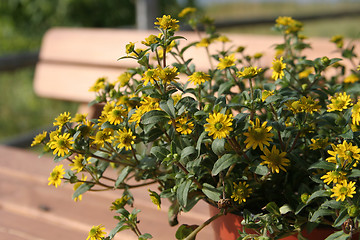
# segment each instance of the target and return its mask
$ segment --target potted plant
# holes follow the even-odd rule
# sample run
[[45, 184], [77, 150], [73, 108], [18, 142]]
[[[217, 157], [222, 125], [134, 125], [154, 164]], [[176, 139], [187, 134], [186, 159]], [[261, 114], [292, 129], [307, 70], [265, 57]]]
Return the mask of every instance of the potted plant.
[[[194, 239], [200, 230], [214, 220], [219, 221], [226, 215], [239, 216], [238, 239], [279, 239], [296, 234], [300, 240], [306, 228], [310, 233], [314, 228], [329, 227], [334, 232], [326, 239], [349, 239], [358, 232], [359, 200], [360, 152], [359, 143], [360, 102], [358, 102], [359, 74], [353, 46], [344, 47], [343, 38], [339, 36], [332, 38], [345, 60], [323, 56], [310, 61], [301, 51], [310, 47], [301, 33], [302, 23], [289, 17], [278, 17], [274, 29], [284, 34], [284, 41], [275, 46], [277, 54], [271, 66], [258, 66], [260, 55], [247, 56], [245, 47], [227, 48], [227, 38], [217, 33], [209, 20], [204, 19], [206, 35], [197, 42], [191, 44], [178, 33], [178, 20], [165, 15], [154, 23], [160, 35], [151, 35], [142, 42], [143, 49], [136, 48], [139, 43], [126, 44], [126, 55], [120, 58], [130, 58], [138, 62], [138, 66], [122, 74], [117, 81], [111, 82], [104, 78], [99, 78], [91, 89], [97, 93], [93, 104], [103, 104], [102, 114], [97, 119], [87, 119], [86, 115], [63, 113], [56, 118], [54, 124], [59, 128], [49, 134], [45, 132], [35, 137], [33, 145], [44, 144], [44, 151], [53, 152], [55, 162], [63, 161], [50, 173], [49, 184], [56, 187], [65, 181], [75, 185], [74, 199], [81, 199], [82, 194], [95, 188], [123, 190], [121, 198], [115, 199], [111, 207], [117, 214], [118, 225], [107, 235], [102, 224], [90, 230], [88, 240], [111, 239], [120, 231], [130, 229], [141, 239], [151, 239], [151, 233], [141, 234], [137, 226], [138, 210], [128, 211], [128, 206], [134, 201], [129, 181], [137, 181], [142, 185], [157, 183], [158, 188], [149, 191], [152, 202], [159, 207], [164, 198], [169, 199], [172, 223], [176, 225], [176, 216], [183, 211], [189, 211], [201, 200], [218, 209], [208, 221], [199, 226], [180, 225], [175, 237], [179, 239]], [[203, 47], [207, 49], [215, 41], [223, 41], [224, 47], [212, 55], [207, 51], [209, 59], [214, 65], [206, 71], [200, 71], [184, 54], [190, 47]], [[200, 20], [194, 16], [195, 9], [186, 8], [179, 16], [189, 18], [189, 22], [196, 32]], [[114, 168], [118, 174], [112, 185], [103, 184], [103, 173]], [[353, 63], [354, 69], [348, 69], [341, 63], [346, 60]], [[169, 62], [169, 55], [176, 61]]]

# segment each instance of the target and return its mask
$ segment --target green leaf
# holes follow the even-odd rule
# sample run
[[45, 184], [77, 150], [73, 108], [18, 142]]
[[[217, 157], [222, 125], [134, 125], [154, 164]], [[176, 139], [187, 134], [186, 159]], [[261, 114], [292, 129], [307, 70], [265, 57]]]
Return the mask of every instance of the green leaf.
[[318, 218], [325, 216], [333, 215], [334, 213], [334, 211], [329, 209], [320, 208], [314, 212], [309, 220], [311, 222], [315, 222], [319, 219]]
[[94, 186], [94, 184], [86, 183], [84, 183], [80, 185], [75, 191], [72, 197], [74, 199], [78, 197], [80, 197], [78, 196], [86, 192]]
[[360, 170], [358, 169], [352, 169], [352, 170], [349, 176], [347, 177], [352, 178], [356, 178], [360, 177]]
[[171, 118], [175, 119], [176, 117], [175, 113], [174, 102], [172, 98], [169, 99], [169, 100], [165, 102], [166, 101], [161, 101], [159, 105], [160, 105], [160, 108], [168, 114]]
[[[184, 239], [192, 233], [197, 227], [197, 225], [192, 225], [182, 224], [177, 230], [175, 236], [177, 240], [182, 240]], [[195, 240], [195, 238], [190, 239], [193, 240]]]
[[196, 154], [196, 150], [194, 146], [188, 146], [184, 148], [181, 152], [181, 160], [185, 159], [186, 158], [191, 156], [192, 155]]
[[123, 183], [124, 180], [127, 176], [132, 170], [133, 169], [129, 166], [126, 166], [121, 172], [118, 177], [115, 183], [115, 187], [117, 187], [122, 183]]
[[203, 185], [202, 192], [210, 199], [216, 202], [220, 200], [220, 197], [222, 193], [222, 191], [218, 189], [207, 183], [204, 183]]
[[342, 231], [338, 231], [334, 233], [327, 237], [325, 240], [346, 240], [348, 239], [350, 235], [345, 233]]
[[179, 204], [183, 207], [185, 207], [187, 205], [188, 195], [192, 181], [190, 179], [186, 179], [188, 180], [183, 181], [179, 186], [177, 190], [177, 198], [179, 202]]
[[145, 125], [149, 124], [162, 122], [164, 121], [168, 121], [169, 119], [167, 116], [166, 112], [157, 110], [152, 110], [152, 111], [145, 113], [141, 118], [141, 123], [143, 123]]
[[223, 155], [225, 152], [225, 138], [219, 139], [218, 138], [216, 139], [212, 142], [212, 149], [215, 154], [219, 156]]
[[151, 239], [153, 238], [151, 234], [147, 233], [140, 235], [138, 239], [138, 240], [142, 240]]
[[271, 213], [276, 215], [280, 215], [280, 210], [276, 203], [275, 202], [271, 202], [266, 205], [266, 210]]
[[288, 204], [284, 204], [286, 205], [281, 206], [279, 210], [281, 211], [279, 212], [283, 215], [286, 214], [290, 212], [293, 212], [293, 210]]
[[344, 222], [350, 218], [350, 215], [349, 217], [348, 212], [346, 208], [345, 208], [340, 211], [339, 215], [334, 222], [333, 225], [335, 228], [340, 227], [341, 227], [341, 226]]
[[113, 228], [109, 234], [109, 238], [111, 239], [115, 238], [114, 237], [117, 233], [127, 229], [130, 229], [130, 227], [126, 225], [124, 225], [124, 221], [119, 221], [117, 225], [116, 224], [115, 228]]
[[316, 198], [321, 197], [328, 197], [329, 195], [329, 193], [325, 190], [319, 190], [317, 191], [316, 191], [312, 194], [310, 196], [307, 201], [307, 203], [311, 203], [309, 202]]
[[212, 171], [212, 175], [214, 176], [218, 175], [221, 171], [229, 167], [233, 164], [237, 162], [238, 158], [232, 154], [226, 154], [224, 155], [216, 161], [213, 167]]
[[54, 160], [55, 163], [57, 163], [71, 156], [72, 154], [73, 153], [69, 153], [63, 156], [64, 157], [56, 155], [55, 155], [53, 160]]
[[203, 139], [207, 136], [207, 132], [203, 131], [205, 132], [202, 132], [198, 139], [196, 147], [196, 150], [198, 150], [198, 157], [200, 154], [201, 150], [201, 146]]
[[228, 81], [226, 82], [225, 82], [221, 84], [220, 84], [219, 88], [218, 93], [219, 96], [225, 93], [229, 92], [230, 88], [234, 85], [233, 82], [229, 81]]
[[167, 149], [163, 147], [158, 146], [154, 146], [153, 148], [152, 146], [150, 153], [154, 155], [155, 157], [161, 161], [163, 161], [165, 157], [166, 158], [169, 153], [170, 155], [170, 151]]
[[317, 162], [313, 164], [308, 168], [309, 170], [312, 169], [318, 169], [331, 170], [335, 170], [336, 166], [336, 164], [334, 163], [324, 161], [320, 161], [318, 162]]

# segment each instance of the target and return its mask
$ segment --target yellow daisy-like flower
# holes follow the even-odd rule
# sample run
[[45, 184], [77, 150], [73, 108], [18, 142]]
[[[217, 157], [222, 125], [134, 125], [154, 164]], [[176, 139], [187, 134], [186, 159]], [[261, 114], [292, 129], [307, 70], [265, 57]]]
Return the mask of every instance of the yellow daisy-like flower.
[[217, 66], [218, 69], [221, 70], [228, 68], [235, 65], [236, 59], [235, 60], [235, 56], [236, 55], [232, 54], [228, 56], [226, 56], [223, 58], [219, 58], [219, 62]]
[[335, 43], [338, 48], [342, 48], [344, 43], [344, 37], [341, 35], [335, 35], [331, 37], [330, 42], [331, 42]]
[[344, 79], [344, 83], [354, 83], [359, 81], [360, 80], [358, 75], [354, 74], [351, 74]]
[[158, 210], [162, 209], [161, 208], [161, 199], [160, 197], [156, 192], [149, 189], [148, 190], [150, 193], [150, 198], [152, 202], [156, 205]]
[[74, 143], [73, 138], [74, 137], [70, 137], [70, 133], [63, 133], [65, 134], [60, 135], [62, 134], [55, 135], [53, 138], [53, 140], [48, 143], [50, 148], [55, 150], [53, 152], [54, 156], [56, 154], [59, 156], [63, 157], [64, 155], [69, 153], [69, 150], [73, 149], [72, 144]]
[[76, 113], [74, 118], [71, 119], [71, 122], [79, 122], [77, 123], [83, 122], [85, 121], [88, 114], [84, 114]]
[[43, 133], [41, 133], [35, 136], [33, 142], [32, 140], [31, 147], [32, 147], [41, 143], [46, 138], [47, 134], [46, 130], [45, 132], [44, 130]]
[[136, 137], [137, 136], [133, 136], [133, 134], [131, 130], [130, 129], [126, 130], [124, 127], [124, 129], [116, 131], [116, 135], [111, 138], [115, 144], [119, 144], [116, 147], [120, 149], [125, 148], [125, 150], [130, 150], [132, 145], [133, 143], [134, 145], [134, 140]]
[[93, 226], [90, 230], [88, 236], [86, 240], [100, 240], [104, 237], [105, 237], [106, 232], [104, 230], [106, 229], [102, 226], [104, 225], [99, 225], [97, 226]]
[[222, 35], [220, 36], [215, 40], [225, 43], [228, 42], [231, 42], [229, 38], [227, 36], [223, 35]]
[[159, 106], [159, 99], [150, 97], [149, 96], [145, 96], [140, 102], [141, 105], [140, 108], [143, 108], [145, 112], [148, 112], [152, 110], [161, 110]]
[[287, 102], [286, 101], [285, 106], [287, 106], [287, 110], [289, 110], [293, 112], [293, 114], [298, 114], [296, 113], [302, 112], [302, 109], [300, 101], [297, 101], [291, 100]]
[[97, 92], [105, 88], [105, 83], [107, 79], [103, 77], [99, 78], [98, 78], [96, 82], [95, 82], [93, 86], [90, 87], [89, 91], [96, 92]]
[[97, 145], [99, 147], [104, 147], [104, 145], [106, 142], [111, 143], [111, 137], [113, 134], [114, 130], [109, 128], [104, 128], [106, 129], [100, 130], [98, 131], [95, 136], [89, 138], [93, 139], [95, 140], [91, 143], [94, 145]]
[[148, 69], [144, 74], [142, 78], [143, 81], [144, 79], [144, 85], [146, 85], [150, 82], [153, 85], [156, 83], [154, 82], [158, 80], [157, 71], [156, 69]]
[[129, 120], [129, 123], [136, 123], [136, 125], [137, 127], [141, 120], [141, 117], [147, 112], [145, 108], [141, 106], [142, 107], [137, 108], [133, 114], [131, 116]]
[[160, 26], [158, 27], [164, 30], [168, 30], [177, 31], [179, 29], [179, 25], [177, 24], [179, 21], [175, 19], [172, 19], [170, 15], [162, 15], [164, 16], [160, 18], [156, 18], [158, 22], [156, 22], [153, 24]]
[[340, 111], [344, 110], [348, 108], [352, 105], [350, 95], [347, 95], [346, 92], [342, 92], [344, 93], [339, 93], [335, 94], [335, 96], [330, 99], [331, 103], [328, 106], [329, 109], [326, 111], [330, 112], [335, 111]]
[[271, 153], [268, 148], [265, 147], [264, 151], [262, 152], [266, 155], [262, 155], [260, 156], [262, 160], [264, 161], [259, 164], [263, 165], [267, 164], [272, 173], [276, 172], [277, 173], [281, 172], [280, 171], [280, 169], [286, 172], [286, 170], [284, 167], [288, 166], [290, 162], [290, 160], [286, 158], [285, 159], [286, 153], [287, 152], [280, 152], [274, 145], [272, 148]]
[[151, 35], [153, 34], [149, 35], [149, 37], [145, 38], [145, 41], [141, 41], [141, 43], [147, 46], [149, 46], [153, 44], [158, 42], [157, 40], [157, 36], [155, 35]]
[[323, 139], [319, 138], [317, 139], [311, 139], [311, 143], [312, 142], [309, 146], [311, 150], [324, 149], [329, 145], [331, 144], [328, 142], [328, 138]]
[[171, 96], [174, 101], [174, 105], [176, 105], [178, 101], [182, 98], [182, 95], [180, 94], [174, 94]]
[[260, 121], [257, 117], [255, 125], [253, 121], [249, 121], [252, 126], [248, 128], [248, 132], [244, 133], [244, 135], [248, 137], [247, 138], [244, 143], [247, 144], [245, 148], [250, 148], [254, 149], [259, 146], [262, 151], [263, 151], [264, 147], [264, 145], [269, 146], [271, 141], [272, 141], [271, 137], [274, 137], [273, 133], [270, 133], [270, 132], [272, 128], [271, 126], [266, 126], [268, 122], [264, 122], [261, 126]]
[[353, 106], [352, 111], [352, 123], [355, 125], [359, 125], [360, 121], [360, 102], [358, 102]]
[[263, 102], [270, 96], [274, 95], [274, 90], [264, 90], [262, 93], [262, 98], [261, 98]]
[[319, 111], [321, 107], [318, 103], [319, 103], [319, 100], [313, 100], [311, 96], [307, 97], [303, 96], [300, 100], [300, 106], [302, 111], [312, 114], [314, 112], [315, 112]]
[[255, 59], [261, 59], [259, 58], [263, 57], [263, 53], [255, 53], [253, 57]]
[[243, 71], [241, 71], [237, 72], [237, 76], [240, 78], [253, 78], [259, 74], [262, 70], [261, 68], [257, 69], [257, 67], [244, 67]]
[[175, 125], [176, 127], [176, 131], [180, 133], [185, 135], [190, 134], [191, 134], [194, 128], [194, 124], [186, 117], [185, 117], [177, 120]]
[[358, 65], [357, 70], [358, 71], [360, 71], [360, 65]]
[[55, 126], [62, 126], [67, 123], [70, 122], [71, 119], [70, 112], [63, 112], [65, 113], [61, 113], [58, 117], [55, 118], [55, 122], [52, 124]]
[[[87, 180], [87, 176], [82, 175], [81, 181], [75, 183], [73, 187], [73, 190], [76, 191], [84, 182], [85, 181]], [[83, 200], [82, 199], [82, 194], [81, 194], [79, 195], [77, 196], [79, 197], [76, 197], [73, 199], [75, 202]]]
[[271, 69], [273, 69], [272, 77], [274, 80], [281, 79], [284, 75], [284, 71], [283, 71], [286, 67], [286, 63], [283, 63], [283, 57], [280, 57], [280, 59], [276, 59], [276, 57], [273, 61]]
[[50, 174], [50, 177], [48, 179], [48, 185], [52, 185], [56, 187], [57, 188], [61, 183], [61, 178], [62, 180], [65, 173], [65, 168], [64, 170], [63, 165], [59, 165], [55, 167]]
[[346, 173], [339, 171], [330, 171], [321, 177], [321, 179], [324, 179], [324, 183], [328, 185], [329, 185], [333, 182], [334, 183], [342, 183], [345, 179], [346, 181]]
[[202, 38], [196, 45], [196, 47], [208, 47], [213, 41], [212, 39], [208, 38]]
[[127, 203], [127, 201], [131, 198], [127, 195], [126, 195], [122, 196], [123, 197], [116, 199], [113, 203], [112, 201], [112, 206], [110, 208], [111, 211], [115, 210], [115, 211], [120, 209], [124, 207]]
[[76, 171], [77, 173], [81, 172], [86, 165], [90, 163], [90, 161], [89, 163], [90, 158], [86, 158], [86, 160], [82, 154], [78, 154], [73, 160], [73, 162], [68, 165], [72, 167], [71, 169], [72, 171]]
[[183, 9], [178, 15], [178, 17], [182, 18], [192, 13], [196, 12], [196, 8], [191, 7], [187, 7]]
[[125, 117], [127, 116], [127, 111], [124, 107], [120, 106], [115, 106], [109, 113], [108, 111], [107, 118], [107, 122], [108, 120], [110, 124], [115, 125], [119, 124], [123, 122]]
[[214, 139], [220, 139], [224, 138], [229, 135], [230, 131], [233, 131], [232, 124], [233, 119], [231, 114], [214, 113], [209, 115], [209, 118], [206, 119], [207, 123], [204, 125], [205, 129], [205, 131], [209, 132], [209, 136], [213, 136]]
[[207, 74], [203, 72], [194, 72], [190, 77], [189, 75], [189, 80], [187, 80], [192, 82], [192, 83], [200, 85], [201, 84], [207, 81], [210, 81], [211, 80], [210, 75]]
[[314, 68], [312, 67], [310, 68], [308, 68], [303, 71], [299, 73], [299, 78], [302, 79], [307, 78], [310, 74], [314, 72]]
[[131, 73], [127, 72], [125, 72], [118, 76], [117, 81], [118, 83], [119, 81], [120, 87], [122, 87], [126, 86], [130, 79], [131, 79], [132, 75]]
[[135, 43], [131, 42], [130, 41], [127, 45], [126, 43], [125, 49], [126, 47], [126, 54], [131, 54], [135, 49]]
[[179, 74], [178, 69], [176, 67], [170, 68], [171, 67], [167, 67], [165, 68], [159, 68], [157, 71], [158, 76], [163, 82], [168, 84], [176, 80], [174, 79], [178, 79], [177, 75]]
[[[335, 163], [337, 164], [337, 160], [341, 160], [340, 161], [341, 166], [344, 166], [350, 164], [355, 167], [360, 159], [360, 150], [357, 146], [353, 146], [351, 142], [349, 144], [346, 140], [341, 144], [336, 145], [336, 147], [333, 143], [332, 146], [333, 151], [329, 150], [328, 149], [328, 153], [332, 156], [326, 159], [326, 161], [330, 162]], [[353, 163], [354, 159], [356, 161]]]
[[252, 194], [252, 190], [246, 182], [239, 182], [239, 184], [233, 183], [234, 186], [231, 197], [232, 199], [233, 197], [234, 201], [238, 201], [240, 205], [242, 202], [246, 202], [246, 199]]
[[287, 16], [280, 16], [275, 20], [277, 25], [280, 26], [280, 25], [284, 26], [288, 26], [295, 20], [291, 17]]
[[336, 198], [336, 201], [343, 201], [347, 198], [353, 198], [353, 196], [356, 192], [355, 182], [350, 181], [348, 184], [347, 180], [345, 180], [340, 183], [337, 184], [330, 190], [334, 193], [329, 197], [333, 197]]

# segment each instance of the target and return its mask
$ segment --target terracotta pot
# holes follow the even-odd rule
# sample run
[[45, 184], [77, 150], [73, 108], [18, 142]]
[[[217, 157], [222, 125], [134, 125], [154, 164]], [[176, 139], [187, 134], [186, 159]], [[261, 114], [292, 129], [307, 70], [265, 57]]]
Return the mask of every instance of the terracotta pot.
[[[228, 214], [225, 216], [220, 217], [211, 223], [215, 233], [215, 240], [235, 240], [239, 237], [238, 230], [242, 230], [241, 222], [243, 218], [239, 216], [232, 214]], [[313, 230], [310, 234], [303, 230], [302, 235], [309, 240], [320, 240], [327, 239], [325, 238], [330, 235], [334, 232], [332, 229], [322, 228]], [[220, 211], [216, 208], [210, 205], [210, 212], [211, 216], [216, 214]], [[287, 236], [289, 237], [281, 238], [284, 240], [298, 240], [297, 235]], [[250, 231], [246, 232], [251, 233]]]

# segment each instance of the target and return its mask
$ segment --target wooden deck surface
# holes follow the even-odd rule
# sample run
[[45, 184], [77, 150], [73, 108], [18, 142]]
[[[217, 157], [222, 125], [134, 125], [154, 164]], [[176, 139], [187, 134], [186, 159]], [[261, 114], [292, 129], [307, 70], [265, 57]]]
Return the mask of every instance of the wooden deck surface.
[[[47, 185], [47, 179], [55, 164], [50, 157], [38, 157], [38, 154], [23, 150], [0, 146], [1, 155], [0, 160], [0, 240], [85, 240], [91, 227], [95, 225], [103, 224], [108, 232], [116, 225], [116, 221], [113, 217], [114, 212], [108, 210], [113, 200], [122, 195], [120, 191], [104, 192], [100, 194], [96, 193], [85, 193], [81, 202], [74, 202], [71, 197], [73, 192], [72, 185], [63, 183], [57, 188]], [[143, 233], [148, 232], [152, 234], [155, 240], [175, 239], [176, 227], [170, 227], [167, 222], [167, 204], [165, 200], [161, 210], [157, 210], [151, 202], [146, 189], [137, 189], [133, 194], [140, 198], [135, 203], [135, 207], [143, 211], [139, 213], [140, 229]], [[182, 214], [179, 218], [180, 223], [199, 224], [209, 218], [208, 206], [201, 202], [191, 214]], [[126, 231], [118, 234], [116, 239], [127, 240], [137, 239], [131, 231]], [[200, 233], [199, 239], [213, 240], [213, 236], [211, 226]]]

